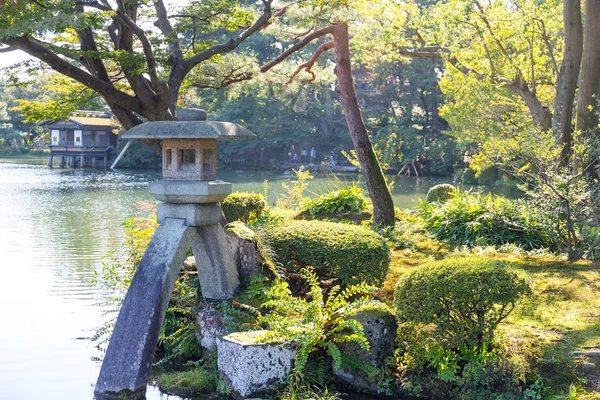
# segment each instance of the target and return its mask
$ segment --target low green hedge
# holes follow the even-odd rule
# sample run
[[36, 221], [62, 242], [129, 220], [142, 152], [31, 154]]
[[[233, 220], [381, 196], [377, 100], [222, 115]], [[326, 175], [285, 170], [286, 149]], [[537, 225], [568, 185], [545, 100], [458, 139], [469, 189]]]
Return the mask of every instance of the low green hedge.
[[429, 189], [426, 199], [426, 201], [430, 203], [433, 202], [438, 202], [442, 203], [448, 200], [453, 197], [456, 189], [453, 185], [447, 184], [438, 184]]
[[312, 266], [319, 276], [325, 278], [338, 278], [345, 284], [355, 284], [363, 282], [375, 285], [381, 285], [386, 277], [390, 261], [389, 249], [384, 239], [378, 234], [365, 227], [330, 222], [316, 221], [303, 221], [299, 220], [277, 225], [267, 226], [262, 232], [262, 236], [268, 243], [280, 262], [289, 270], [295, 271], [307, 266]]
[[226, 219], [228, 222], [241, 221], [247, 224], [255, 222], [261, 215], [267, 206], [265, 199], [261, 194], [242, 192], [236, 192], [231, 194], [221, 202], [221, 206]]

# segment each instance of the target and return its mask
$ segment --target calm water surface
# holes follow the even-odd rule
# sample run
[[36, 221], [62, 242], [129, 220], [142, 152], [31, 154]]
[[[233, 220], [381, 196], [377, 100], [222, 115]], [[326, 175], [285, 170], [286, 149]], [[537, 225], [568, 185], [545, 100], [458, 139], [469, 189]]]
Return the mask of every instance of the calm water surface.
[[[103, 300], [110, 294], [90, 284], [95, 272], [100, 270], [104, 255], [111, 251], [121, 249], [123, 231], [120, 225], [126, 218], [136, 215], [138, 211], [134, 204], [139, 201], [155, 201], [146, 191], [147, 182], [160, 178], [157, 172], [49, 169], [44, 165], [46, 160], [32, 161], [0, 160], [0, 304], [0, 400], [71, 400], [91, 399], [100, 364], [93, 359], [101, 355], [90, 338], [103, 320]], [[219, 175], [220, 179], [233, 182], [236, 191], [267, 192], [269, 203], [273, 202], [282, 191], [281, 183], [289, 179], [289, 175], [257, 172], [227, 172]], [[395, 182], [394, 200], [397, 206], [412, 207], [419, 196], [424, 196], [429, 188], [442, 181], [400, 177]], [[310, 182], [309, 191], [319, 193], [341, 186], [340, 179], [323, 177]], [[155, 387], [149, 387], [146, 399], [178, 399], [178, 397], [163, 395]], [[358, 174], [339, 178], [346, 182], [359, 179]], [[503, 194], [513, 197], [517, 193], [509, 192]]]

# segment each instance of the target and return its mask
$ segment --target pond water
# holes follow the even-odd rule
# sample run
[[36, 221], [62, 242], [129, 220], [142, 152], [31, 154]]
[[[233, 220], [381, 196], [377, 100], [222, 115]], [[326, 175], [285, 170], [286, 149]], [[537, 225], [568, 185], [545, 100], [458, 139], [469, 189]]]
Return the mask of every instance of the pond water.
[[[134, 204], [140, 201], [155, 201], [146, 191], [148, 182], [160, 178], [157, 171], [111, 171], [88, 169], [49, 169], [44, 165], [47, 160], [0, 160], [0, 315], [0, 399], [13, 400], [34, 399], [55, 400], [71, 400], [91, 399], [100, 364], [95, 358], [102, 356], [91, 340], [96, 328], [105, 320], [103, 300], [110, 294], [91, 285], [95, 272], [100, 270], [104, 255], [111, 251], [120, 251], [123, 241], [121, 223], [138, 212]], [[235, 191], [267, 192], [270, 204], [283, 192], [281, 184], [291, 176], [284, 174], [239, 171], [219, 173], [220, 179], [232, 182]], [[418, 197], [425, 195], [430, 187], [443, 181], [434, 179], [395, 177], [394, 200], [397, 206], [406, 207], [415, 205]], [[319, 177], [310, 182], [309, 191], [318, 193], [340, 187], [341, 182], [360, 181], [358, 174], [338, 177]], [[146, 399], [179, 399], [161, 394], [155, 387], [149, 387]], [[490, 188], [513, 198], [519, 194], [505, 188]]]

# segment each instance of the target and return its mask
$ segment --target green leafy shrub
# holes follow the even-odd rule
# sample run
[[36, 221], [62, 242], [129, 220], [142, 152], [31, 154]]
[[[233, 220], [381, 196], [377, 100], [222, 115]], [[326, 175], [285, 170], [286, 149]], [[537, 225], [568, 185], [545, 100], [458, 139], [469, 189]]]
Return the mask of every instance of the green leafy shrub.
[[437, 202], [442, 203], [448, 200], [453, 197], [456, 189], [453, 185], [447, 184], [438, 184], [429, 189], [426, 199], [427, 203]]
[[542, 227], [535, 209], [531, 207], [524, 201], [511, 201], [499, 196], [474, 194], [467, 192], [456, 191], [454, 197], [442, 204], [421, 203], [418, 213], [425, 219], [425, 228], [439, 240], [458, 246], [498, 246], [510, 243], [518, 245], [527, 250], [553, 247], [553, 243]]
[[531, 291], [528, 281], [507, 262], [478, 257], [468, 258], [449, 258], [427, 264], [406, 274], [398, 283], [394, 296], [394, 305], [398, 318], [427, 325], [433, 324], [435, 334], [447, 348], [454, 349], [491, 347], [496, 327], [514, 308], [519, 298]]
[[425, 395], [435, 398], [478, 399], [498, 398], [497, 393], [504, 393], [510, 398], [520, 398], [515, 388], [532, 379], [528, 374], [517, 374], [519, 360], [510, 357], [494, 336], [496, 328], [510, 313], [519, 299], [530, 292], [530, 286], [522, 274], [512, 268], [509, 262], [478, 257], [464, 258], [451, 258], [427, 264], [408, 273], [399, 280], [394, 297], [394, 307], [400, 322], [397, 337], [396, 361], [398, 372], [406, 381], [416, 384], [405, 388], [411, 391], [417, 389], [426, 391]]
[[290, 221], [282, 224], [267, 226], [261, 234], [283, 265], [290, 270], [296, 270], [308, 266], [313, 266], [320, 277], [338, 278], [345, 284], [352, 284], [365, 282], [376, 285], [381, 285], [387, 273], [390, 260], [389, 249], [385, 241], [381, 236], [365, 227], [330, 222], [314, 221]]
[[472, 169], [470, 168], [466, 168], [468, 169], [465, 169], [462, 175], [461, 180], [463, 184], [477, 184], [478, 180], [476, 176], [476, 172]]
[[237, 192], [229, 195], [221, 202], [221, 206], [226, 219], [228, 222], [241, 221], [247, 224], [255, 222], [261, 215], [267, 206], [266, 202], [262, 194], [242, 192]]
[[494, 185], [498, 179], [499, 177], [498, 168], [492, 166], [492, 167], [487, 168], [482, 171], [481, 172], [478, 178], [478, 184], [483, 185]]
[[288, 342], [295, 343], [298, 347], [295, 368], [296, 372], [302, 372], [308, 361], [310, 354], [318, 350], [323, 350], [332, 358], [335, 368], [341, 368], [342, 356], [339, 346], [342, 343], [356, 343], [361, 349], [368, 350], [370, 345], [364, 333], [361, 323], [355, 319], [345, 317], [346, 315], [371, 302], [370, 295], [375, 291], [374, 287], [363, 284], [350, 286], [342, 290], [339, 286], [333, 287], [326, 298], [317, 276], [311, 268], [307, 268], [300, 271], [308, 285], [309, 292], [306, 298], [294, 297], [291, 292], [286, 282], [281, 279], [275, 280], [272, 285], [265, 287], [265, 301], [260, 305], [261, 315], [259, 319], [259, 324], [266, 327], [270, 331], [264, 335], [263, 341]]
[[338, 213], [360, 213], [365, 209], [366, 203], [364, 192], [361, 188], [353, 184], [347, 188], [338, 190], [324, 194], [314, 199], [306, 199], [303, 210], [315, 216]]

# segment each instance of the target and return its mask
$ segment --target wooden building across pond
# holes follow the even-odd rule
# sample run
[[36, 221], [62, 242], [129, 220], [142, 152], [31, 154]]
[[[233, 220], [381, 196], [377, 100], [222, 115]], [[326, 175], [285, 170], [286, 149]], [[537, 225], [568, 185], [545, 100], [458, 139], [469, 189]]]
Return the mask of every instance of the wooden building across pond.
[[99, 116], [75, 116], [68, 119], [60, 119], [42, 123], [43, 127], [50, 130], [50, 156], [48, 164], [52, 168], [54, 157], [60, 157], [59, 167], [64, 168], [66, 160], [69, 167], [75, 167], [79, 162], [79, 166], [94, 165], [98, 159], [102, 160], [104, 167], [108, 166], [108, 156], [115, 148], [117, 144], [117, 136], [113, 131], [118, 128], [117, 121], [102, 112]]

